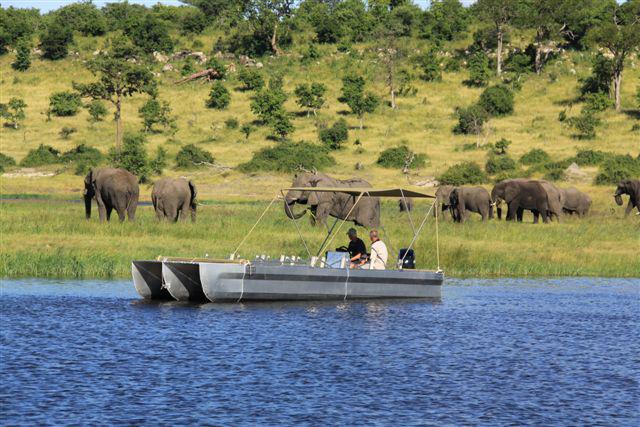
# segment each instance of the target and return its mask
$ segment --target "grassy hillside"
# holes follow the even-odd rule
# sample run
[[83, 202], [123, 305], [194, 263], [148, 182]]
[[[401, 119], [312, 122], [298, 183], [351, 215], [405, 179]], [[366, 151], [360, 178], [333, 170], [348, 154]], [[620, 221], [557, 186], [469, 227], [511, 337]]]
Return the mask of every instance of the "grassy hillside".
[[[318, 81], [327, 85], [327, 107], [320, 110], [318, 121], [331, 123], [343, 116], [352, 127], [347, 147], [333, 153], [338, 163], [329, 172], [340, 177], [355, 176], [354, 165], [359, 162], [365, 167], [356, 173], [376, 185], [392, 185], [406, 182], [401, 171], [379, 168], [375, 163], [381, 150], [404, 142], [415, 152], [428, 154], [429, 160], [424, 168], [413, 172], [412, 182], [427, 176], [437, 176], [449, 166], [469, 159], [484, 165], [485, 150], [462, 151], [462, 145], [476, 142], [476, 136], [454, 135], [451, 131], [456, 122], [454, 107], [474, 104], [482, 90], [462, 85], [468, 74], [465, 69], [454, 73], [444, 72], [442, 81], [433, 83], [415, 79], [412, 83], [418, 91], [416, 96], [398, 98], [399, 109], [393, 110], [385, 104], [365, 118], [366, 129], [359, 131], [357, 117], [347, 113], [349, 107], [337, 101], [342, 84], [340, 80], [346, 70], [357, 70], [367, 77], [367, 87], [388, 101], [381, 64], [372, 45], [355, 45], [353, 54], [339, 53], [334, 45], [319, 46], [321, 58], [309, 64], [301, 64], [299, 51], [294, 49], [283, 56], [262, 58], [264, 76], [280, 71], [284, 76], [285, 90], [291, 94], [285, 108], [292, 114], [295, 127], [291, 140], [318, 141], [316, 119], [307, 116], [295, 103], [293, 90], [298, 83]], [[566, 109], [569, 116], [579, 114], [580, 104], [566, 106], [577, 99], [578, 78], [589, 75], [592, 53], [567, 51], [547, 65], [542, 75], [526, 74], [522, 88], [515, 96], [515, 113], [507, 117], [490, 119], [483, 142], [494, 142], [501, 138], [511, 139], [510, 154], [516, 158], [533, 148], [543, 148], [557, 160], [574, 155], [578, 148], [590, 148], [637, 156], [640, 152], [640, 133], [631, 130], [638, 116], [635, 93], [640, 81], [640, 66], [635, 58], [628, 62], [623, 85], [623, 111], [619, 113], [609, 110], [602, 115], [604, 122], [595, 140], [582, 141], [571, 136], [575, 132], [558, 122], [558, 114]], [[0, 103], [14, 97], [23, 98], [27, 104], [24, 128], [17, 130], [2, 127], [0, 151], [19, 161], [31, 149], [45, 143], [64, 151], [84, 142], [105, 152], [113, 145], [115, 128], [110, 116], [103, 122], [90, 124], [85, 109], [73, 117], [54, 117], [47, 122], [48, 97], [55, 91], [71, 90], [71, 81], [88, 82], [92, 77], [83, 64], [101, 43], [99, 39], [78, 37], [76, 43], [80, 48], [79, 55], [55, 62], [34, 58], [32, 66], [26, 73], [12, 70], [13, 53], [0, 57], [1, 83]], [[268, 139], [269, 129], [260, 126], [246, 144], [240, 130], [225, 129], [224, 121], [234, 117], [242, 124], [256, 119], [249, 107], [252, 92], [238, 91], [237, 73], [230, 73], [224, 83], [232, 94], [230, 107], [224, 111], [207, 109], [204, 105], [211, 84], [196, 82], [179, 85], [172, 84], [181, 77], [178, 71], [161, 73], [161, 64], [155, 64], [160, 83], [160, 99], [170, 102], [179, 129], [174, 138], [162, 133], [148, 135], [148, 150], [152, 154], [157, 146], [165, 146], [172, 161], [181, 144], [194, 143], [211, 152], [220, 164], [232, 168], [248, 160], [256, 149], [278, 143]], [[204, 197], [241, 196], [269, 197], [276, 189], [289, 181], [286, 175], [249, 176], [236, 171], [176, 171], [171, 165], [165, 174], [194, 176]], [[55, 171], [56, 176], [43, 178], [28, 177], [20, 171], [2, 179], [1, 193], [44, 193], [70, 196], [79, 189], [82, 180], [58, 165], [43, 169]], [[136, 96], [125, 101], [123, 116], [126, 131], [139, 131], [142, 126], [137, 111], [146, 98]], [[78, 129], [69, 140], [63, 140], [58, 134], [64, 126]], [[203, 46], [212, 46], [215, 35], [199, 36]], [[421, 41], [413, 41], [413, 52], [427, 48]], [[582, 184], [589, 186], [595, 170], [586, 170], [591, 174]], [[363, 149], [356, 152], [355, 139], [361, 140]], [[183, 62], [177, 61], [173, 64], [179, 71]], [[469, 41], [459, 41], [456, 45], [463, 46]]]

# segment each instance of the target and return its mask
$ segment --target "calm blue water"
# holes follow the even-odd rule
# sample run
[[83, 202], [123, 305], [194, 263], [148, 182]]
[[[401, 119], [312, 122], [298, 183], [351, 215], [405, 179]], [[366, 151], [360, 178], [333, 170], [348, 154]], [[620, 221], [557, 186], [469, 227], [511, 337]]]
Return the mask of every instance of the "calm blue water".
[[4, 425], [62, 424], [231, 425], [318, 424], [429, 425], [489, 424], [494, 425], [640, 425], [640, 280], [571, 279], [567, 280], [448, 280], [441, 303], [418, 301], [220, 305], [149, 304], [139, 301], [130, 282], [46, 281], [1, 281], [0, 322], [0, 422]]

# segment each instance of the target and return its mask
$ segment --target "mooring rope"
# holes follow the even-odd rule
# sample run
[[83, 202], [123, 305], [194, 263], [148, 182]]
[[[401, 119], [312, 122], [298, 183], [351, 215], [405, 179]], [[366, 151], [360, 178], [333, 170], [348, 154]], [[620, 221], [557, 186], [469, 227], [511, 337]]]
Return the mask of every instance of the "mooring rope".
[[241, 292], [239, 297], [236, 303], [239, 303], [241, 300], [243, 296], [244, 292], [244, 282], [246, 274], [247, 266], [251, 264], [247, 263], [245, 263], [244, 265], [244, 269], [241, 281]]
[[347, 300], [348, 288], [348, 283], [350, 275], [350, 265], [346, 268], [347, 275], [345, 283], [345, 292], [344, 299], [342, 300], [346, 301]]

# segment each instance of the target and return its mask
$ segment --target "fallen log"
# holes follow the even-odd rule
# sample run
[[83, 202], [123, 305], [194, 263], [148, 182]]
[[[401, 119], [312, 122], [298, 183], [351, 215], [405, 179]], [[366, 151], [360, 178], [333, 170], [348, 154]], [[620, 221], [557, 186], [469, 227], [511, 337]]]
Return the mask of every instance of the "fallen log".
[[210, 69], [203, 70], [187, 76], [180, 80], [175, 82], [174, 84], [180, 84], [191, 81], [199, 79], [205, 79], [208, 81], [214, 80], [221, 77], [220, 73], [212, 68]]

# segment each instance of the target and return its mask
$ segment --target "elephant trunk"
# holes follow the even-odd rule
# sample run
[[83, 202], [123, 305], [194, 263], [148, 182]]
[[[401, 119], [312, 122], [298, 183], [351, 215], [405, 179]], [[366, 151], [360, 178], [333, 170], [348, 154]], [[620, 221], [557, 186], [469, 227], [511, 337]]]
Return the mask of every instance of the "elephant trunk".
[[91, 217], [92, 197], [91, 195], [87, 194], [85, 194], [84, 197], [85, 207], [86, 219], [90, 219]]
[[306, 211], [307, 210], [305, 210], [298, 214], [294, 214], [292, 206], [296, 205], [295, 204], [295, 200], [289, 203], [286, 199], [284, 202], [284, 209], [287, 216], [289, 218], [293, 220], [297, 220], [301, 218], [305, 215]]
[[616, 193], [614, 196], [616, 204], [619, 206], [621, 206], [623, 205], [623, 201], [621, 195]]

